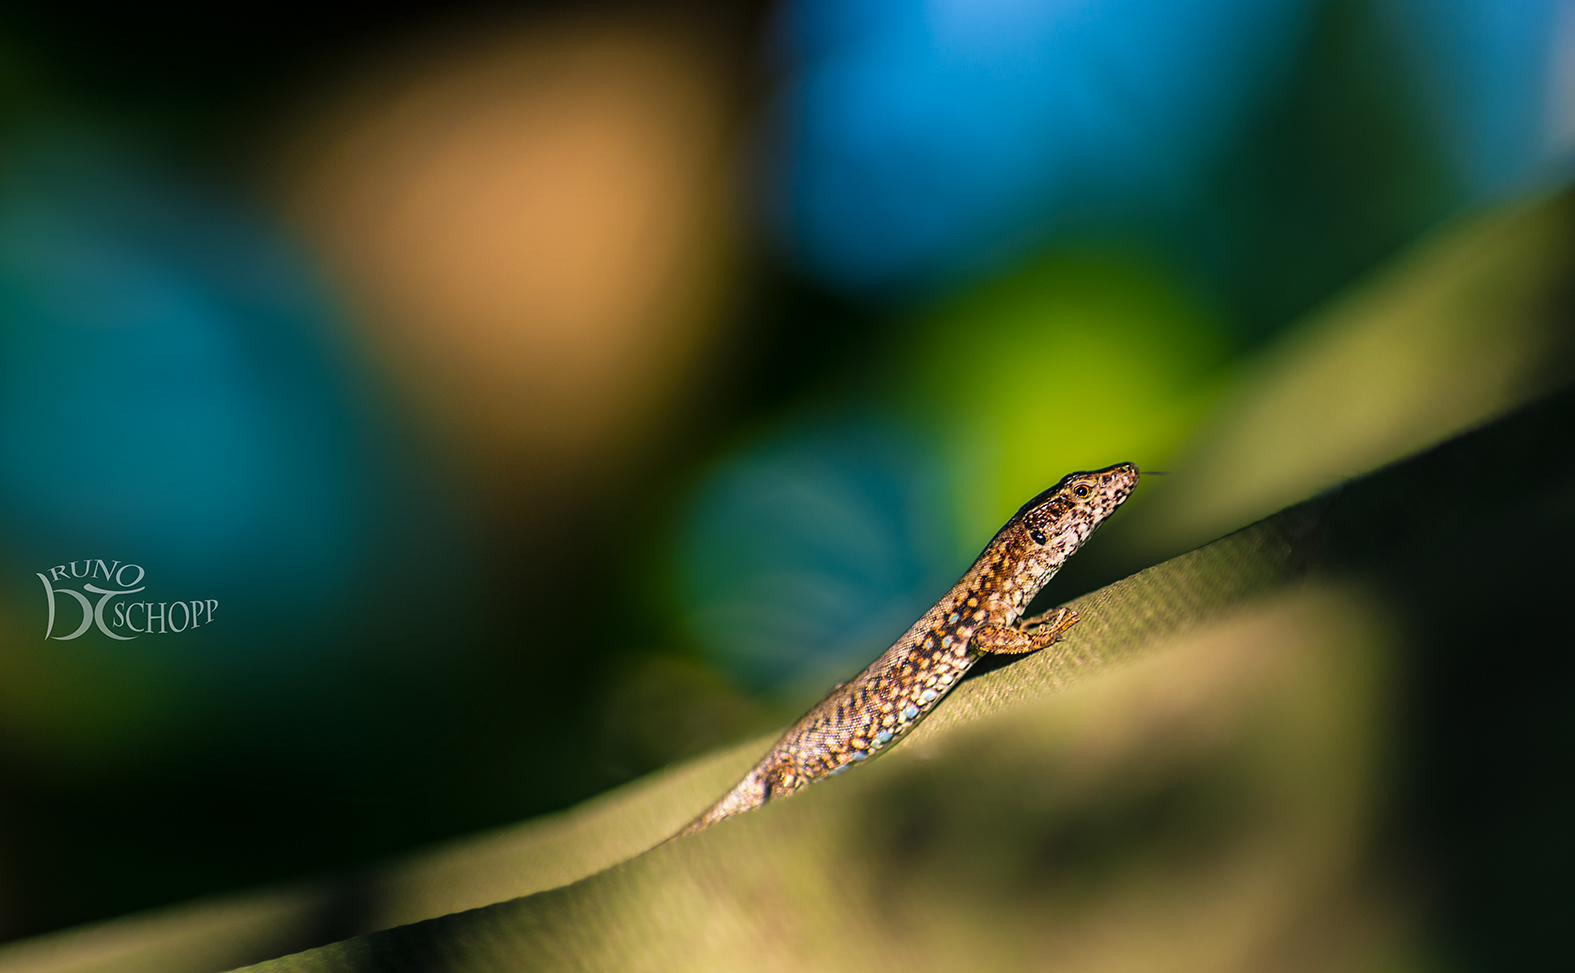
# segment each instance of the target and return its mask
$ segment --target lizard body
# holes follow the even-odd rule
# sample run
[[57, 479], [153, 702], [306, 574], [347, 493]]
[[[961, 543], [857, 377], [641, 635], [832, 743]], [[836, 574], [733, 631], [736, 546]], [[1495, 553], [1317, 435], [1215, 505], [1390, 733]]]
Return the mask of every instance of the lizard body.
[[1029, 653], [1052, 644], [1079, 619], [1075, 611], [1065, 606], [1025, 620], [1021, 613], [1063, 564], [1129, 495], [1137, 482], [1139, 470], [1128, 462], [1097, 471], [1073, 473], [1023, 506], [992, 539], [969, 570], [930, 610], [863, 672], [840, 686], [795, 723], [745, 778], [679, 834], [690, 834], [789, 794], [888, 748], [914, 727], [983, 655]]

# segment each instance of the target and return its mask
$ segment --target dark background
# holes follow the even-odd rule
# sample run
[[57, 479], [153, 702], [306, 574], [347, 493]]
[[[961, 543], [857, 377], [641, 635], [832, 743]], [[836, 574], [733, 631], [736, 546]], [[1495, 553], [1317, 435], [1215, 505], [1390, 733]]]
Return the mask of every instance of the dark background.
[[[0, 934], [9, 939], [255, 884], [342, 872], [447, 837], [569, 806], [672, 761], [767, 730], [862, 663], [947, 584], [1024, 497], [1078, 466], [1129, 460], [1160, 467], [1209, 416], [1220, 387], [1315, 310], [1451, 217], [1561, 183], [1564, 157], [1534, 137], [1492, 127], [1557, 76], [1549, 4], [1505, 28], [1452, 75], [1431, 21], [1393, 6], [1338, 0], [1301, 4], [1282, 24], [1248, 22], [1224, 3], [1198, 17], [1238, 18], [1220, 46], [1271, 52], [1178, 108], [1176, 135], [1131, 119], [1127, 142], [1023, 146], [1027, 176], [990, 174], [944, 148], [1014, 125], [1012, 111], [1048, 113], [1065, 88], [999, 65], [1076, 62], [1084, 35], [1002, 54], [928, 89], [894, 70], [889, 107], [868, 90], [815, 100], [794, 85], [891, 25], [874, 14], [849, 26], [813, 3], [343, 4], [181, 8], [9, 4], [0, 10]], [[354, 167], [396, 156], [403, 137], [419, 153], [443, 127], [398, 133], [423, 81], [497, 56], [574, 60], [600, 37], [636, 38], [694, 71], [669, 117], [637, 100], [610, 124], [677, 148], [670, 181], [631, 191], [678, 201], [682, 226], [639, 256], [678, 291], [677, 309], [628, 312], [626, 331], [594, 331], [571, 339], [653, 362], [647, 389], [623, 406], [612, 432], [553, 433], [648, 378], [592, 369], [561, 401], [517, 391], [569, 365], [497, 381], [502, 392], [456, 403], [452, 389], [491, 387], [459, 370], [432, 391], [422, 369], [461, 315], [409, 312], [415, 290], [380, 289], [458, 236], [410, 232], [427, 243], [381, 265], [390, 231], [356, 216], [403, 213]], [[172, 643], [41, 642], [36, 571], [79, 557], [116, 556], [147, 565], [151, 584], [222, 598], [225, 624]], [[1138, 553], [1067, 575], [1054, 600], [1064, 600], [1148, 564]], [[860, 119], [819, 125], [824, 104], [921, 121], [881, 143]], [[1100, 43], [1140, 45], [1145, 5], [1112, 5]], [[394, 133], [370, 149], [335, 141], [370, 117]], [[622, 286], [635, 257], [580, 282], [575, 294]], [[531, 357], [478, 325], [479, 359]], [[612, 194], [573, 197], [548, 240]], [[1129, 69], [1137, 103], [1149, 88], [1188, 87], [1174, 78]], [[1545, 64], [1541, 82], [1504, 82], [1500, 62]], [[1009, 393], [979, 392], [1035, 376], [1033, 416]], [[1053, 428], [1057, 443], [997, 450], [1024, 429]], [[589, 73], [517, 82], [530, 91], [567, 92]], [[198, 295], [219, 311], [193, 317], [158, 292]], [[1030, 188], [980, 201], [935, 186]], [[1129, 378], [1141, 400], [1129, 413], [1104, 407]], [[1476, 38], [1469, 2], [1437, 16]], [[371, 208], [322, 216], [365, 187]], [[1452, 706], [1453, 681], [1424, 704]], [[520, 108], [519, 131], [549, 124]]]

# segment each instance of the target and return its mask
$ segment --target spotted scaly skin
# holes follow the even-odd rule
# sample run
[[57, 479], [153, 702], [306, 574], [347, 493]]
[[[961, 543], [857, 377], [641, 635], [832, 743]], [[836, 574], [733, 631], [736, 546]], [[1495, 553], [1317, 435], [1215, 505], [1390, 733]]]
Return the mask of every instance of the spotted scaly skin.
[[744, 779], [679, 834], [693, 834], [715, 823], [790, 794], [815, 781], [835, 774], [891, 746], [923, 719], [975, 663], [986, 654], [1021, 654], [1049, 647], [1079, 619], [1075, 611], [1065, 606], [1025, 620], [1020, 614], [1069, 557], [1131, 493], [1140, 475], [1136, 465], [1124, 463], [1095, 471], [1073, 473], [1023, 506], [988, 544], [969, 571], [887, 651], [857, 677], [841, 685], [791, 727]]

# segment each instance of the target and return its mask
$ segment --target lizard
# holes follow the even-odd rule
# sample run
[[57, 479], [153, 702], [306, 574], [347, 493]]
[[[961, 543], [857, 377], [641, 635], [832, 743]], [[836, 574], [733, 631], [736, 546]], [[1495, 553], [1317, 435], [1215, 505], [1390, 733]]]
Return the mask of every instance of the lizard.
[[1138, 482], [1139, 470], [1133, 463], [1122, 463], [1099, 470], [1072, 473], [1022, 506], [995, 535], [961, 579], [861, 674], [833, 688], [826, 698], [793, 724], [742, 780], [674, 837], [694, 834], [718, 822], [789, 795], [811, 783], [836, 774], [892, 746], [933, 710], [974, 664], [986, 655], [1027, 653], [1043, 649], [1060, 639], [1080, 618], [1075, 610], [1065, 605], [1029, 618], [1021, 617], [1035, 596], [1106, 518], [1128, 498]]

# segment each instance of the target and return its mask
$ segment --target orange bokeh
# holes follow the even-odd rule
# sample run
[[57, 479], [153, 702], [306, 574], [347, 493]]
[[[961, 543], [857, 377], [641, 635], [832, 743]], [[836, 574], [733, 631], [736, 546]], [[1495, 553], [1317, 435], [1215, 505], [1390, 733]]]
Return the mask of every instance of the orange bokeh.
[[715, 66], [703, 45], [670, 30], [569, 24], [546, 30], [501, 30], [365, 69], [330, 106], [318, 109], [290, 150], [284, 183], [292, 210], [357, 306], [370, 344], [426, 418], [497, 488], [561, 483], [606, 468], [658, 423], [710, 330], [721, 288], [730, 192], [723, 151], [728, 109]]

